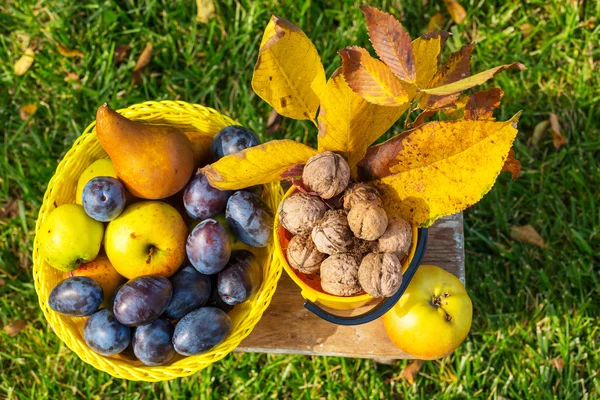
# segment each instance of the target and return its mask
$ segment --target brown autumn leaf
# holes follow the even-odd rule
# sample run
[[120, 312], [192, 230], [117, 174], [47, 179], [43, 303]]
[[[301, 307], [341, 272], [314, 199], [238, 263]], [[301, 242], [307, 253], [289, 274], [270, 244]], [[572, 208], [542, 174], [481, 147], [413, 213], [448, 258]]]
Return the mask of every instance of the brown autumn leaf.
[[564, 138], [561, 133], [560, 126], [558, 119], [555, 113], [550, 113], [549, 116], [550, 126], [553, 139], [554, 146], [558, 151], [562, 146], [566, 144], [566, 140]]
[[442, 13], [441, 12], [437, 12], [431, 17], [429, 22], [426, 28], [426, 32], [428, 32], [442, 29], [445, 24], [445, 19]]
[[443, 49], [446, 43], [448, 38], [452, 35], [451, 33], [443, 30], [433, 30], [435, 31], [428, 32], [420, 36], [424, 39], [426, 40], [433, 39], [440, 37], [440, 47]]
[[534, 128], [533, 134], [531, 139], [531, 143], [533, 146], [537, 146], [539, 142], [540, 142], [544, 135], [550, 125], [550, 121], [549, 120], [546, 120], [539, 122]]
[[148, 42], [139, 57], [132, 73], [132, 79], [135, 84], [139, 84], [142, 83], [142, 73], [144, 69], [151, 61], [153, 48], [152, 43]]
[[413, 360], [404, 368], [401, 374], [402, 378], [406, 379], [409, 383], [413, 384], [422, 366], [425, 362], [424, 360]]
[[460, 4], [457, 0], [443, 0], [448, 12], [456, 24], [461, 24], [466, 17], [466, 12], [464, 8]]
[[275, 109], [272, 109], [270, 114], [267, 120], [266, 129], [267, 133], [272, 134], [278, 131], [280, 128], [283, 120], [283, 116], [278, 113]]
[[415, 60], [413, 54], [413, 49], [410, 36], [403, 27], [401, 23], [392, 16], [373, 7], [365, 6], [360, 7], [366, 19], [369, 37], [375, 51], [379, 57], [390, 69], [394, 75], [403, 80], [409, 82], [414, 82], [416, 77], [415, 66]]
[[504, 93], [500, 88], [491, 88], [491, 89], [478, 92], [470, 97], [465, 107], [464, 120], [480, 120], [482, 119], [493, 120], [493, 110], [499, 106]]
[[123, 62], [128, 55], [132, 47], [128, 44], [123, 44], [115, 47], [114, 56], [114, 62], [117, 63]]
[[552, 365], [559, 371], [557, 372], [562, 372], [562, 371], [564, 368], [565, 364], [564, 360], [560, 357], [557, 357], [552, 360]]
[[25, 320], [21, 319], [19, 319], [11, 322], [3, 327], [3, 331], [7, 333], [9, 336], [13, 337], [17, 335], [25, 328], [27, 324]]
[[76, 57], [82, 58], [84, 57], [84, 53], [76, 49], [71, 49], [61, 44], [62, 43], [57, 43], [57, 49], [59, 53], [60, 54], [65, 57], [71, 58]]
[[26, 73], [33, 63], [35, 54], [31, 48], [27, 48], [22, 56], [15, 62], [14, 67], [14, 71], [15, 75], [20, 76], [24, 75]]
[[539, 234], [530, 224], [527, 224], [523, 226], [512, 226], [510, 233], [512, 238], [519, 241], [535, 245], [541, 247], [545, 247], [546, 245], [545, 241]]
[[511, 149], [503, 166], [501, 172], [510, 172], [512, 176], [512, 180], [515, 181], [518, 177], [520, 173], [521, 167], [520, 162], [515, 158], [515, 154], [512, 148]]
[[417, 116], [417, 117], [412, 123], [408, 125], [408, 128], [411, 129], [419, 126], [425, 123], [425, 120], [430, 117], [436, 114], [438, 112], [434, 110], [426, 110]]
[[66, 74], [65, 81], [79, 81], [79, 77], [76, 73], [70, 72]]
[[37, 103], [32, 103], [21, 106], [20, 111], [20, 115], [21, 119], [25, 121], [26, 120], [36, 112], [37, 108]]
[[283, 172], [280, 175], [282, 179], [301, 179], [303, 172], [305, 164], [298, 164], [289, 168]]
[[525, 38], [526, 38], [531, 35], [531, 34], [535, 28], [532, 24], [528, 23], [524, 23], [519, 27], [522, 33], [524, 39]]
[[2, 278], [0, 278], [0, 286], [4, 286], [5, 284], [5, 280]]
[[202, 23], [207, 23], [214, 17], [215, 13], [215, 6], [213, 0], [196, 0], [197, 10], [196, 21]]

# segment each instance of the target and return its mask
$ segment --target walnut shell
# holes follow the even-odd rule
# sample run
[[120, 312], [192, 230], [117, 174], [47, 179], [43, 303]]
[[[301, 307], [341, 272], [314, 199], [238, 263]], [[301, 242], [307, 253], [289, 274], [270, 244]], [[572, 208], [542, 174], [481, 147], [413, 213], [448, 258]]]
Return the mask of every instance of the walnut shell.
[[343, 192], [347, 186], [350, 180], [350, 169], [346, 161], [343, 157], [330, 151], [319, 153], [309, 159], [306, 164], [303, 171], [302, 178], [303, 183], [324, 199], [329, 199]]
[[323, 216], [328, 209], [327, 205], [318, 197], [299, 192], [296, 192], [283, 200], [279, 208], [279, 221], [282, 226], [291, 233], [295, 235], [300, 235], [309, 234], [312, 229]]
[[360, 265], [358, 274], [359, 282], [363, 290], [370, 295], [376, 298], [381, 297], [388, 297], [392, 295], [399, 289], [402, 282], [402, 266], [400, 261], [396, 255], [392, 253], [370, 253], [364, 257]]
[[341, 210], [329, 210], [313, 229], [311, 235], [313, 241], [319, 252], [331, 255], [339, 253], [344, 253], [352, 250], [354, 246], [354, 236], [348, 225], [348, 222], [344, 212]]
[[355, 203], [348, 214], [348, 223], [350, 228], [356, 237], [361, 239], [370, 241], [378, 239], [386, 230], [388, 223], [387, 215], [384, 209], [374, 203]]
[[321, 277], [321, 285], [324, 291], [331, 294], [339, 296], [352, 296], [358, 294], [362, 291], [358, 278], [358, 272], [360, 264], [360, 260], [357, 256], [349, 253], [337, 254], [329, 257], [321, 263], [321, 267], [320, 271]]
[[377, 241], [374, 247], [374, 251], [380, 253], [395, 253], [398, 257], [400, 259], [404, 258], [409, 252], [412, 242], [412, 227], [407, 221], [397, 216], [390, 217], [390, 219], [387, 227], [385, 231]]
[[292, 238], [288, 245], [286, 252], [287, 258], [289, 265], [301, 272], [306, 274], [310, 274], [319, 272], [321, 263], [327, 256], [317, 250], [309, 235], [297, 235]]
[[374, 203], [380, 207], [382, 207], [382, 201], [381, 196], [378, 190], [373, 186], [368, 184], [362, 183], [358, 183], [353, 185], [346, 190], [344, 194], [344, 200], [343, 207], [346, 212], [349, 212], [353, 205], [359, 203]]

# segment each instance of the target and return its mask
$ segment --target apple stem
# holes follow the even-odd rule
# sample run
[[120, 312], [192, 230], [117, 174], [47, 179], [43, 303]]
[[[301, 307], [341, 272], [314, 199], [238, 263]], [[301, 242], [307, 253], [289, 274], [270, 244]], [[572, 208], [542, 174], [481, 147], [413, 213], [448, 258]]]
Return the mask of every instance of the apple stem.
[[148, 248], [148, 256], [146, 262], [146, 264], [150, 264], [151, 262], [151, 260], [155, 247], [154, 245], [150, 245]]
[[450, 296], [450, 292], [444, 292], [443, 294], [436, 296], [434, 296], [432, 300], [432, 304], [435, 308], [439, 308], [443, 310], [445, 314], [445, 318], [449, 323], [452, 319], [452, 318], [442, 306], [442, 299], [444, 299]]

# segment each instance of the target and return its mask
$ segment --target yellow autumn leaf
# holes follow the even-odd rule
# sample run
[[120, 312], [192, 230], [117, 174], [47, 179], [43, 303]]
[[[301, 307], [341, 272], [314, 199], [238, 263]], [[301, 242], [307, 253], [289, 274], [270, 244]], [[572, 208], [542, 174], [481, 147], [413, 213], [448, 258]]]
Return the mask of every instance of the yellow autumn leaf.
[[263, 184], [280, 180], [282, 173], [294, 165], [303, 164], [311, 157], [317, 153], [315, 149], [292, 140], [286, 139], [282, 140], [276, 140], [257, 146], [248, 148], [240, 152], [223, 157], [214, 163], [201, 169], [208, 179], [213, 187], [224, 190], [236, 190], [259, 184]]
[[517, 133], [516, 125], [518, 120], [518, 114], [508, 121], [500, 122], [483, 120], [479, 121], [465, 121], [431, 122], [417, 128], [392, 147], [396, 149], [395, 156], [389, 163], [390, 175], [370, 182], [379, 188], [383, 194], [384, 206], [388, 212], [396, 213], [412, 223], [422, 227], [428, 227], [437, 219], [463, 210], [479, 201], [493, 186], [504, 164]]
[[76, 49], [71, 49], [66, 47], [59, 43], [57, 45], [57, 49], [58, 51], [62, 56], [70, 58], [77, 57], [83, 58], [84, 54], [80, 51]]
[[442, 29], [445, 23], [445, 19], [442, 13], [440, 12], [436, 12], [430, 19], [425, 31], [428, 32], [436, 30]]
[[319, 129], [318, 140], [319, 152], [328, 150], [337, 152], [345, 157], [352, 169], [365, 154], [368, 147], [373, 143], [391, 127], [408, 108], [408, 103], [400, 107], [387, 107], [370, 103], [352, 91], [344, 79], [339, 68], [328, 81], [326, 87], [321, 94], [321, 102], [318, 120]]
[[265, 30], [262, 40], [252, 80], [252, 86], [257, 95], [271, 105], [279, 114], [294, 119], [315, 121], [317, 110], [319, 106], [318, 94], [326, 86], [326, 79], [324, 69], [317, 51], [310, 39], [296, 26], [281, 17], [273, 16]]
[[436, 38], [427, 39], [420, 37], [412, 42], [413, 47], [413, 51], [416, 67], [416, 85], [421, 88], [426, 88], [433, 77], [436, 73], [438, 68], [438, 61], [441, 50], [441, 36], [434, 37]]
[[28, 47], [24, 52], [24, 53], [14, 65], [14, 71], [15, 75], [20, 76], [24, 75], [34, 62], [34, 58], [35, 54], [33, 50]]

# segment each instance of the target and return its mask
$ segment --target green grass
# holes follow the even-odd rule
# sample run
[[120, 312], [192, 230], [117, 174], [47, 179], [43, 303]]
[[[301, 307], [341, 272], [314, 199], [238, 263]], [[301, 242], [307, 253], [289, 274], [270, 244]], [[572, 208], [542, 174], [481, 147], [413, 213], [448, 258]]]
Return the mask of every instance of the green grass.
[[[473, 59], [474, 71], [514, 61], [524, 62], [529, 69], [521, 73], [508, 71], [493, 80], [506, 94], [496, 117], [504, 120], [523, 109], [515, 149], [522, 166], [521, 178], [514, 182], [504, 173], [484, 200], [466, 212], [467, 288], [474, 303], [473, 330], [463, 345], [450, 357], [425, 364], [413, 385], [398, 378], [405, 360], [391, 366], [374, 364], [370, 361], [343, 358], [233, 354], [192, 377], [156, 384], [126, 382], [113, 378], [83, 363], [55, 337], [39, 311], [31, 277], [31, 248], [36, 217], [46, 185], [57, 164], [76, 137], [93, 120], [97, 106], [106, 101], [116, 108], [151, 99], [179, 99], [211, 106], [261, 133], [263, 141], [272, 139], [263, 132], [270, 108], [252, 92], [250, 82], [261, 34], [271, 14], [279, 14], [298, 24], [316, 44], [329, 74], [341, 63], [335, 51], [349, 44], [369, 45], [360, 12], [350, 1], [322, 2], [218, 1], [216, 18], [207, 25], [196, 24], [194, 1], [116, 1], [91, 2], [7, 0], [0, 7], [0, 207], [15, 199], [13, 211], [0, 221], [0, 276], [6, 283], [0, 287], [0, 325], [22, 317], [29, 325], [15, 338], [0, 332], [0, 398], [20, 399], [67, 398], [334, 398], [520, 398], [563, 399], [600, 398], [599, 265], [600, 231], [600, 115], [597, 104], [600, 100], [600, 28], [583, 23], [593, 17], [600, 21], [600, 3], [590, 0], [577, 2], [532, 0], [527, 5], [511, 1], [461, 1], [469, 13], [464, 25], [451, 25], [450, 51], [472, 41], [478, 42]], [[424, 7], [421, 1], [382, 1], [373, 2], [400, 17], [413, 37], [421, 33], [431, 15], [441, 8], [441, 1], [431, 0]], [[557, 113], [568, 144], [556, 152], [548, 135], [536, 148], [527, 144], [535, 125], [548, 117], [549, 112]], [[514, 241], [510, 236], [510, 226], [531, 223], [549, 243], [545, 249]], [[316, 132], [308, 123], [286, 120], [277, 135], [315, 143]], [[139, 54], [149, 40], [156, 51], [140, 86], [132, 85], [130, 74]], [[12, 68], [27, 42], [36, 46], [35, 62], [25, 76], [16, 77]], [[56, 52], [56, 41], [85, 52], [84, 58], [64, 58]], [[133, 52], [118, 66], [112, 62], [115, 45], [130, 44]], [[19, 117], [20, 105], [38, 101], [38, 112], [26, 122]], [[535, 26], [532, 34], [524, 39], [519, 27], [526, 22]], [[78, 81], [66, 80], [67, 73], [77, 74]]]

